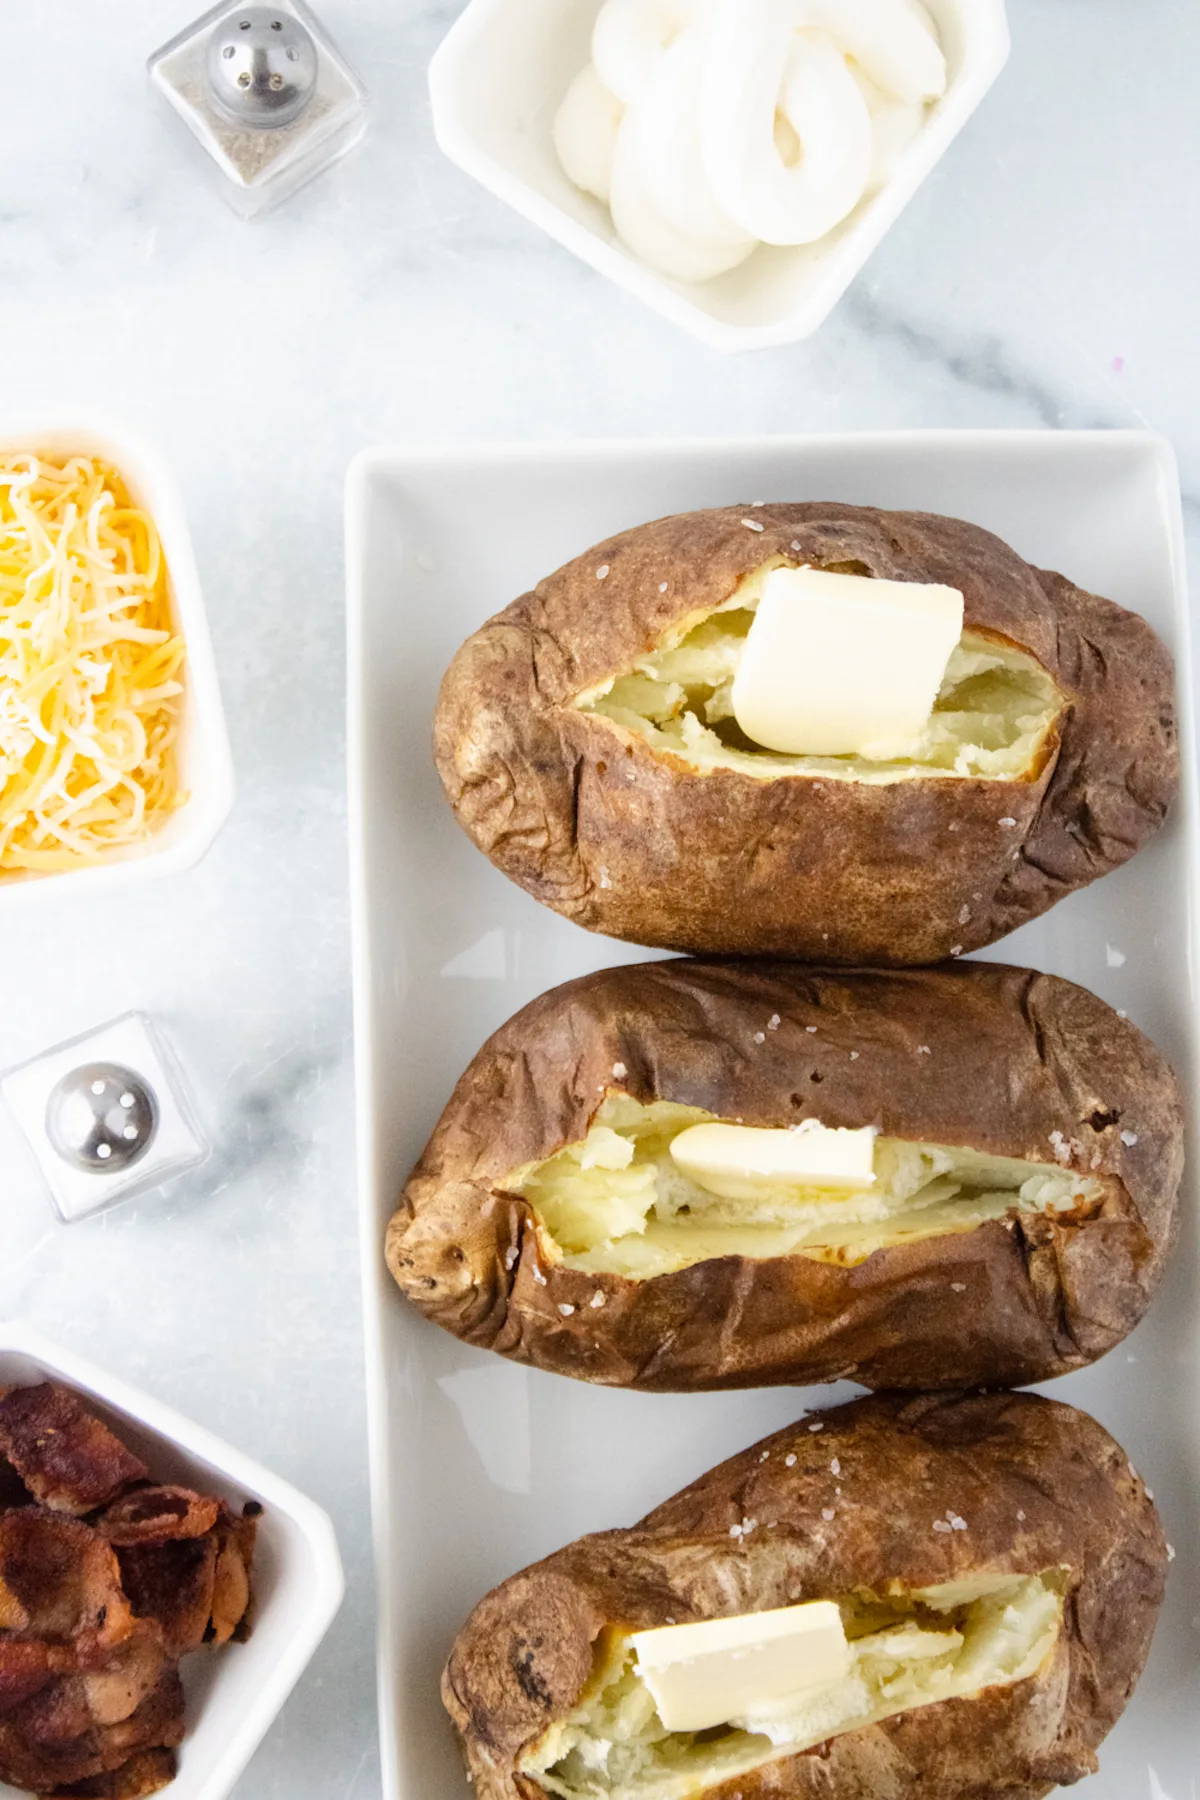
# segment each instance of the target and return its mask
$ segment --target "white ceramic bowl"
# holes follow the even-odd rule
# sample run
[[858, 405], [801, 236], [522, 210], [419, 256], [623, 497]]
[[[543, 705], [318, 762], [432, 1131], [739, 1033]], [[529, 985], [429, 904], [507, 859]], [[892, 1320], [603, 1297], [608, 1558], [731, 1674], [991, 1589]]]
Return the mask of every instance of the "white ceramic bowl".
[[[252, 1499], [262, 1504], [254, 1568], [255, 1620], [249, 1641], [216, 1651], [200, 1650], [180, 1665], [188, 1700], [188, 1731], [179, 1753], [179, 1774], [169, 1789], [171, 1800], [224, 1800], [303, 1671], [338, 1610], [345, 1585], [333, 1527], [325, 1513], [296, 1490], [196, 1424], [22, 1325], [0, 1323], [0, 1385], [54, 1379], [80, 1392], [162, 1481], [181, 1483], [225, 1498], [237, 1507]], [[25, 1800], [17, 1791], [0, 1782], [0, 1800]]]
[[1004, 0], [924, 0], [938, 25], [949, 66], [949, 88], [886, 186], [818, 244], [793, 248], [760, 248], [746, 264], [706, 284], [681, 284], [655, 273], [620, 244], [606, 208], [574, 187], [558, 163], [552, 140], [553, 116], [571, 80], [589, 60], [590, 34], [601, 0], [471, 0], [433, 58], [429, 74], [435, 131], [441, 147], [454, 162], [592, 266], [714, 348], [727, 351], [788, 343], [809, 336], [820, 325], [1000, 73], [1010, 51]]
[[142, 843], [107, 855], [102, 862], [60, 872], [0, 877], [0, 912], [59, 895], [77, 895], [187, 870], [204, 856], [232, 807], [234, 792], [233, 766], [200, 584], [181, 496], [162, 452], [123, 426], [109, 421], [0, 417], [0, 451], [73, 452], [100, 456], [119, 470], [133, 498], [155, 521], [168, 567], [174, 624], [187, 642], [178, 754], [180, 782], [190, 798]]

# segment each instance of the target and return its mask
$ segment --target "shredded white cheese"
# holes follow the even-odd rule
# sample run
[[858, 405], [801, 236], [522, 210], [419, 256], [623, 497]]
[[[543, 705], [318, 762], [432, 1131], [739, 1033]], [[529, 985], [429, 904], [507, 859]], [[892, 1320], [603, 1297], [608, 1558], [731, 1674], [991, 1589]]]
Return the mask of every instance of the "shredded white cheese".
[[0, 454], [0, 876], [71, 868], [143, 838], [187, 796], [179, 793], [174, 754], [184, 641], [172, 631], [167, 570], [153, 521], [133, 505], [118, 473], [95, 458]]

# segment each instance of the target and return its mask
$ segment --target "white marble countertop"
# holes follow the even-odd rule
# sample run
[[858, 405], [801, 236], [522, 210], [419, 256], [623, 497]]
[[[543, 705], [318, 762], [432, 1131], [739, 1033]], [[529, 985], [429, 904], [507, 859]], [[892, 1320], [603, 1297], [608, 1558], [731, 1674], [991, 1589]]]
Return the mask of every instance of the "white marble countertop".
[[1199, 233], [1189, 174], [1200, 152], [1193, 74], [1200, 61], [1200, 7], [1190, 0], [1009, 0], [1015, 54], [998, 86], [819, 336], [794, 348], [726, 360], [699, 347], [567, 256], [447, 164], [433, 145], [423, 82], [428, 57], [458, 8], [454, 0], [319, 0], [322, 16], [372, 90], [373, 128], [356, 155], [264, 221], [242, 224], [197, 178], [174, 124], [150, 101], [144, 58], [200, 8], [186, 0], [21, 0], [0, 21], [0, 335], [4, 411], [116, 412], [158, 439], [173, 460], [189, 508], [231, 728], [240, 792], [231, 823], [195, 873], [94, 900], [49, 902], [14, 921], [0, 964], [0, 1068], [136, 1005], [155, 1015], [187, 1065], [219, 1147], [216, 1160], [183, 1190], [68, 1229], [54, 1223], [7, 1123], [0, 1120], [0, 1315], [23, 1317], [178, 1406], [296, 1482], [335, 1516], [348, 1572], [348, 1599], [337, 1625], [236, 1791], [241, 1800], [373, 1800], [378, 1794], [353, 1143], [343, 739], [342, 479], [353, 451], [377, 440], [767, 433], [921, 426], [1151, 425], [1175, 440], [1192, 530], [1200, 536]]

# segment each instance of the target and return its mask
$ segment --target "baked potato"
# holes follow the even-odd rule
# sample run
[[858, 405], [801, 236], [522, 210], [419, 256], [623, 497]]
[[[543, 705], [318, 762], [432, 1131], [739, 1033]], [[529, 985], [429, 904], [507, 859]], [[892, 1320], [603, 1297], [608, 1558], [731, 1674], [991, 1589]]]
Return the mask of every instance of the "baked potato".
[[[927, 1800], [1035, 1800], [1096, 1770], [1096, 1748], [1124, 1709], [1145, 1661], [1163, 1591], [1168, 1553], [1151, 1499], [1117, 1443], [1085, 1413], [1029, 1394], [969, 1397], [871, 1397], [795, 1424], [704, 1475], [632, 1528], [587, 1536], [507, 1581], [481, 1602], [456, 1639], [442, 1679], [443, 1701], [462, 1740], [476, 1800]], [[752, 1714], [699, 1734], [665, 1730], [641, 1673], [631, 1634], [669, 1624], [769, 1610], [815, 1600], [836, 1601], [851, 1648], [850, 1674], [763, 1719]]]
[[[434, 731], [435, 762], [459, 823], [499, 868], [533, 896], [586, 928], [647, 945], [693, 952], [784, 955], [817, 962], [918, 965], [989, 944], [1127, 859], [1160, 828], [1179, 779], [1172, 659], [1144, 619], [1025, 562], [994, 535], [955, 519], [834, 504], [781, 504], [690, 513], [621, 533], [561, 569], [486, 623], [458, 651], [441, 686]], [[731, 684], [767, 574], [789, 564], [956, 588], [965, 596], [965, 628], [925, 731], [897, 760], [777, 755], [745, 740], [732, 716]]]
[[[402, 1290], [427, 1317], [469, 1342], [552, 1371], [618, 1387], [685, 1390], [853, 1379], [873, 1389], [1032, 1383], [1088, 1363], [1120, 1341], [1147, 1309], [1173, 1238], [1182, 1159], [1181, 1096], [1167, 1063], [1141, 1032], [1087, 991], [1056, 977], [980, 962], [909, 971], [810, 970], [790, 963], [679, 959], [605, 970], [550, 991], [517, 1014], [485, 1044], [463, 1076], [408, 1183], [387, 1235], [387, 1261]], [[833, 1130], [877, 1129], [871, 1173], [855, 1193], [760, 1181], [748, 1197], [724, 1199], [685, 1177], [671, 1151], [678, 1134], [707, 1120], [772, 1131], [816, 1121]]]

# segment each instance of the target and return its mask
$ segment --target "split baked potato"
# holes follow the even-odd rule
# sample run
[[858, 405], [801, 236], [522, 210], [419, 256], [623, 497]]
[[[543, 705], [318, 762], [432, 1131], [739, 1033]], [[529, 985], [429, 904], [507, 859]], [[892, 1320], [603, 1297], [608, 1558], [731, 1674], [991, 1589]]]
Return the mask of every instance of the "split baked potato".
[[[1080, 986], [1024, 969], [970, 962], [912, 971], [809, 970], [791, 963], [682, 959], [605, 970], [547, 992], [497, 1031], [466, 1070], [407, 1185], [387, 1236], [387, 1262], [402, 1291], [430, 1319], [467, 1341], [548, 1370], [614, 1386], [686, 1390], [853, 1379], [873, 1389], [1033, 1383], [1091, 1362], [1121, 1340], [1147, 1309], [1173, 1238], [1183, 1152], [1180, 1091], [1166, 1061], [1138, 1029]], [[877, 1128], [871, 1189], [851, 1195], [759, 1187], [750, 1199], [724, 1200], [688, 1181], [674, 1164], [669, 1146], [682, 1129], [716, 1120], [777, 1130], [815, 1120], [832, 1129]]]
[[[1172, 659], [1143, 618], [1026, 563], [994, 535], [956, 519], [834, 504], [781, 504], [707, 511], [659, 520], [610, 539], [549, 577], [489, 621], [459, 649], [442, 684], [433, 735], [437, 767], [459, 822], [496, 866], [535, 897], [587, 928], [648, 945], [725, 954], [776, 954], [817, 961], [892, 965], [925, 964], [990, 943], [1126, 860], [1160, 828], [1179, 779]], [[744, 739], [732, 717], [731, 684], [768, 573], [788, 565], [955, 587], [965, 596], [964, 631], [924, 734], [898, 760], [776, 755]]]
[[[477, 1800], [953, 1800], [1035, 1800], [1096, 1770], [1096, 1749], [1128, 1702], [1149, 1650], [1169, 1555], [1151, 1499], [1118, 1444], [1085, 1413], [1029, 1394], [969, 1397], [871, 1397], [799, 1422], [709, 1472], [632, 1528], [587, 1536], [507, 1581], [481, 1602], [456, 1639], [442, 1679], [443, 1701], [460, 1736]], [[852, 1655], [849, 1675], [762, 1719], [744, 1718], [695, 1734], [664, 1729], [629, 1638], [654, 1627], [780, 1608], [816, 1600], [837, 1602]]]

